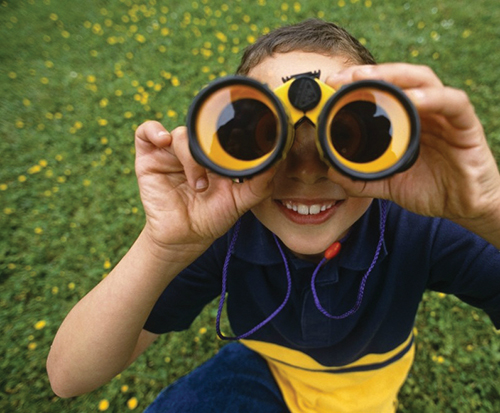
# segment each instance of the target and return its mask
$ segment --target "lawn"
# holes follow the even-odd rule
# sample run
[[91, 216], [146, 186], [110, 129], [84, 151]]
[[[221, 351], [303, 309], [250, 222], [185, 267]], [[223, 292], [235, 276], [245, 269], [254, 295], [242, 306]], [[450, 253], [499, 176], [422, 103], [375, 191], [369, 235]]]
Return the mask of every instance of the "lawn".
[[[390, 1], [374, 0], [228, 1], [216, 0], [166, 1], [104, 0], [71, 2], [60, 0], [4, 0], [0, 2], [0, 190], [0, 307], [2, 334], [0, 345], [0, 412], [107, 412], [142, 411], [163, 387], [211, 356], [223, 344], [215, 338], [215, 304], [208, 307], [187, 332], [165, 335], [132, 366], [101, 389], [75, 399], [60, 399], [51, 392], [45, 372], [45, 359], [58, 326], [72, 306], [110, 271], [131, 245], [145, 223], [134, 174], [133, 133], [139, 124], [148, 119], [160, 120], [169, 130], [183, 123], [189, 103], [198, 90], [210, 80], [234, 72], [244, 47], [274, 27], [315, 16], [344, 25], [368, 47], [379, 61], [403, 61], [429, 65], [447, 84], [468, 91], [496, 156], [500, 161], [500, 83], [498, 79], [500, 60], [500, 5], [497, 0], [450, 0]], [[499, 412], [500, 335], [485, 314], [449, 296], [430, 293], [425, 296], [416, 323], [417, 356], [409, 378], [400, 395], [399, 412]]]

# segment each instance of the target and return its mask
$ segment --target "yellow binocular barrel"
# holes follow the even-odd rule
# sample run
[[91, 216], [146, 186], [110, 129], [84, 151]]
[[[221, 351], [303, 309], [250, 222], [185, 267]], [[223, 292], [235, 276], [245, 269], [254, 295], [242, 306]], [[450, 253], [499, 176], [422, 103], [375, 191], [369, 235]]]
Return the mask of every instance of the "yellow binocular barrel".
[[412, 103], [400, 89], [388, 83], [379, 81], [361, 81], [347, 85], [336, 91], [316, 78], [316, 74], [295, 75], [273, 91], [263, 84], [250, 78], [239, 76], [231, 76], [214, 81], [197, 95], [189, 109], [187, 121], [190, 150], [196, 161], [203, 166], [221, 175], [233, 178], [247, 178], [262, 172], [279, 160], [285, 157], [293, 142], [295, 127], [306, 120], [316, 126], [316, 145], [323, 160], [343, 173], [355, 179], [366, 180], [382, 179], [409, 168], [418, 157], [420, 128], [418, 114]]

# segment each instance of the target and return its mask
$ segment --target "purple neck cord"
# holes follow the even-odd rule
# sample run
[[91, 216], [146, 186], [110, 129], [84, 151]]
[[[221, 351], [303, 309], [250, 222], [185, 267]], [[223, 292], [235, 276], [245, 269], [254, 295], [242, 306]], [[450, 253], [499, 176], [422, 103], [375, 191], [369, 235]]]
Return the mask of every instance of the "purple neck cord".
[[[228, 268], [230, 259], [232, 254], [238, 237], [241, 224], [239, 219], [234, 228], [234, 232], [230, 243], [223, 267], [222, 284], [222, 289], [216, 319], [216, 332], [220, 339], [225, 340], [238, 340], [243, 339], [251, 335], [268, 323], [284, 308], [290, 296], [292, 284], [288, 261], [279, 241], [275, 234], [273, 234], [274, 239], [282, 257], [285, 267], [287, 279], [287, 290], [285, 298], [279, 307], [263, 321], [250, 330], [243, 334], [233, 337], [223, 335], [220, 329], [220, 324], [221, 316], [226, 297], [227, 287]], [[379, 225], [380, 233], [378, 242], [374, 257], [368, 269], [364, 275], [361, 281], [355, 305], [348, 311], [340, 315], [331, 315], [321, 304], [318, 297], [315, 285], [316, 276], [323, 265], [327, 262], [327, 258], [323, 258], [317, 266], [313, 273], [311, 280], [311, 289], [316, 307], [326, 317], [337, 320], [346, 318], [357, 312], [361, 305], [367, 280], [379, 257], [382, 248], [385, 230], [387, 205], [387, 200], [382, 200], [380, 206], [380, 223]]]

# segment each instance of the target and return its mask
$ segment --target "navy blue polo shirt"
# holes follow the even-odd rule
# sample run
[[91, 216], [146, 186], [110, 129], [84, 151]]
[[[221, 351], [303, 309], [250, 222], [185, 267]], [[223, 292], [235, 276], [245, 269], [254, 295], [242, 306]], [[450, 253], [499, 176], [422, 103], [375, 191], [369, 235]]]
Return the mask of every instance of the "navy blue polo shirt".
[[[311, 278], [317, 264], [299, 259], [284, 248], [291, 275], [292, 286], [289, 301], [275, 318], [243, 342], [266, 357], [292, 411], [296, 399], [290, 386], [300, 388], [305, 373], [318, 372], [334, 373], [343, 380], [349, 377], [349, 386], [358, 380], [364, 383], [384, 383], [400, 374], [394, 389], [385, 395], [378, 406], [371, 405], [374, 399], [366, 399], [365, 408], [386, 411], [407, 374], [411, 360], [396, 374], [397, 366], [413, 349], [413, 326], [419, 304], [426, 289], [455, 295], [465, 302], [482, 309], [489, 315], [496, 328], [500, 328], [500, 252], [484, 240], [448, 220], [423, 217], [409, 212], [389, 202], [383, 241], [379, 256], [368, 278], [359, 310], [347, 318], [336, 320], [325, 317], [316, 307], [311, 290]], [[272, 234], [250, 212], [242, 217], [240, 231], [228, 267], [227, 296], [227, 312], [233, 332], [237, 335], [245, 333], [263, 321], [280, 306], [288, 289], [284, 262]], [[187, 329], [204, 306], [220, 294], [223, 265], [234, 228], [212, 245], [206, 252], [174, 279], [162, 294], [143, 328], [154, 333], [162, 333]], [[380, 233], [380, 201], [375, 200], [367, 211], [354, 225], [338, 256], [327, 262], [319, 271], [315, 284], [321, 305], [332, 315], [343, 314], [354, 306], [362, 278], [373, 261]], [[356, 373], [385, 371], [384, 381], [379, 377], [359, 379]], [[323, 388], [327, 379], [321, 377], [318, 394], [327, 392]], [[332, 409], [339, 405], [330, 400], [320, 402]], [[341, 381], [340, 387], [345, 394], [346, 384]], [[314, 393], [309, 384], [304, 391]], [[328, 389], [328, 393], [337, 391], [335, 386]], [[302, 411], [305, 407], [297, 406], [296, 411]], [[381, 394], [389, 387], [384, 385]]]
[[[480, 238], [450, 221], [419, 216], [390, 203], [382, 251], [368, 280], [363, 301], [358, 312], [345, 320], [330, 320], [320, 313], [314, 304], [310, 286], [311, 276], [317, 264], [296, 258], [293, 254], [286, 252], [292, 279], [292, 293], [289, 301], [280, 314], [268, 325], [258, 331], [252, 339], [264, 340], [299, 348], [322, 348], [350, 341], [358, 349], [349, 359], [365, 351], [368, 342], [379, 349], [396, 340], [393, 336], [407, 337], [412, 328], [416, 312], [424, 290], [429, 289], [455, 295], [464, 301], [486, 311], [497, 328], [500, 328], [500, 252]], [[287, 283], [283, 259], [270, 232], [249, 212], [242, 219], [241, 228], [228, 269], [228, 314], [234, 334], [242, 334], [261, 322], [281, 304], [286, 293]], [[149, 331], [159, 333], [186, 329], [207, 303], [220, 295], [222, 269], [233, 230], [230, 230], [173, 281], [160, 297], [144, 327]], [[379, 200], [375, 202], [353, 227], [338, 257], [331, 260], [320, 270], [316, 280], [317, 291], [322, 305], [330, 314], [342, 314], [354, 305], [358, 291], [360, 280], [372, 262], [379, 237]], [[337, 365], [346, 361], [336, 352], [328, 362]], [[373, 340], [374, 336], [381, 335], [380, 340]]]

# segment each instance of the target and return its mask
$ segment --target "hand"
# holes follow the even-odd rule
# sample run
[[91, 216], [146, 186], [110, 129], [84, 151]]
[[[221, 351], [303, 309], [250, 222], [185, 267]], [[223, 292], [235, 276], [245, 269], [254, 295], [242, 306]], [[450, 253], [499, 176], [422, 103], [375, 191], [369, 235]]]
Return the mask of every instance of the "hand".
[[330, 178], [344, 187], [351, 196], [382, 198], [392, 200], [408, 210], [422, 215], [448, 218], [463, 224], [467, 220], [486, 220], [498, 214], [500, 195], [500, 175], [494, 158], [489, 148], [480, 122], [465, 92], [444, 86], [436, 75], [427, 67], [404, 64], [384, 64], [376, 66], [357, 66], [349, 68], [328, 79], [327, 83], [337, 89], [342, 85], [355, 81], [369, 79], [383, 80], [399, 86], [415, 104], [421, 118], [421, 142], [419, 159], [408, 171], [384, 180], [372, 182], [354, 181], [331, 169]]
[[191, 156], [188, 146], [187, 128], [181, 126], [170, 133], [159, 123], [151, 121], [139, 126], [136, 133], [136, 170], [141, 196], [147, 219], [146, 229], [151, 239], [163, 249], [174, 246], [180, 250], [206, 248], [218, 237], [222, 236], [236, 221], [245, 212], [271, 194], [272, 170], [239, 184], [210, 172], [199, 166]]

